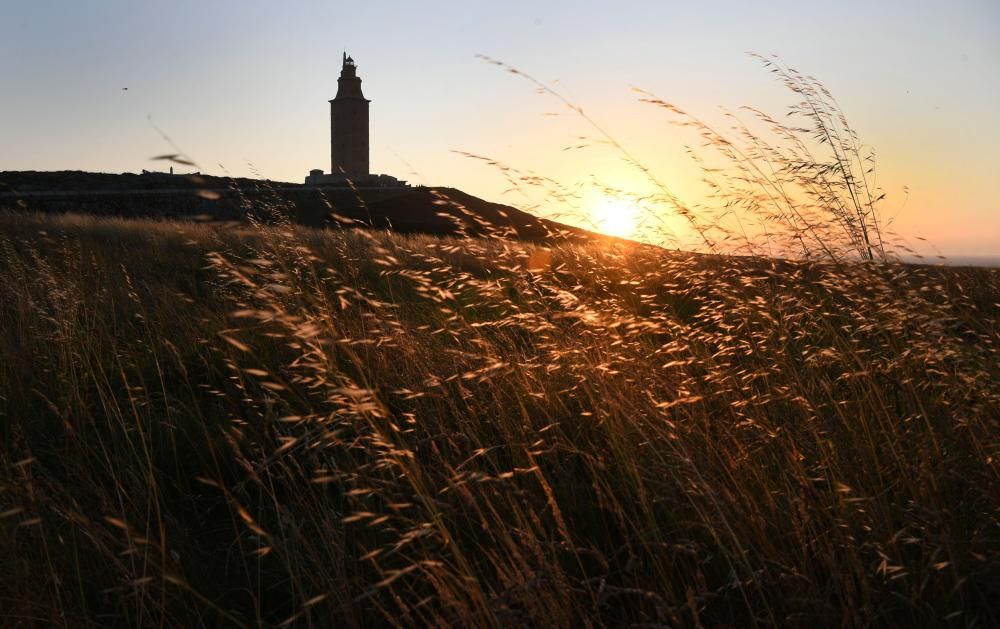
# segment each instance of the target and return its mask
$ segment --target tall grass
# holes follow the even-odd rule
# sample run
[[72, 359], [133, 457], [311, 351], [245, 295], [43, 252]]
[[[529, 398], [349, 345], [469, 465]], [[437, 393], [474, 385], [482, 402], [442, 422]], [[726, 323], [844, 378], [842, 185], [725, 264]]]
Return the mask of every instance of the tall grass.
[[[778, 58], [750, 53], [796, 97], [782, 115], [773, 115], [753, 106], [743, 106], [735, 113], [724, 109], [723, 125], [710, 123], [649, 91], [635, 89], [640, 101], [666, 111], [670, 122], [693, 133], [696, 146], [685, 146], [686, 153], [701, 169], [704, 194], [694, 201], [677, 194], [653, 165], [641, 159], [607, 127], [553, 86], [501, 61], [480, 55], [487, 62], [528, 81], [538, 92], [550, 96], [583, 121], [594, 135], [579, 137], [576, 149], [601, 145], [609, 148], [648, 182], [655, 193], [641, 197], [602, 183], [604, 195], [627, 199], [643, 211], [643, 226], [635, 235], [660, 246], [676, 243], [677, 237], [665, 223], [664, 216], [679, 216], [695, 239], [694, 246], [708, 252], [769, 257], [788, 257], [836, 262], [897, 259], [899, 252], [913, 253], [898, 234], [886, 233], [880, 206], [887, 196], [877, 183], [874, 149], [862, 143], [833, 94], [817, 79], [787, 66]], [[524, 173], [486, 157], [465, 154], [496, 166], [515, 188], [541, 189], [546, 206], [564, 207], [562, 215], [587, 225], [589, 210], [569, 187], [544, 177]]]
[[0, 561], [0, 613], [6, 624], [214, 626], [504, 626], [995, 625], [1000, 567], [998, 448], [1000, 271], [721, 258], [605, 243], [540, 247], [499, 239], [450, 239], [355, 231], [314, 231], [283, 224], [228, 228], [180, 223], [0, 214]]

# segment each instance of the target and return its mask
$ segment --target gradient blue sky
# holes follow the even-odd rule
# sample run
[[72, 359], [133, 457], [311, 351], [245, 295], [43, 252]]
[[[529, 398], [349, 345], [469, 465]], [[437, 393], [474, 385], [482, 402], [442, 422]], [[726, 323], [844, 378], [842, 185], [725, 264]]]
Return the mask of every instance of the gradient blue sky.
[[[791, 65], [819, 77], [834, 92], [863, 141], [876, 147], [888, 214], [897, 214], [897, 231], [927, 238], [948, 255], [1000, 254], [1000, 2], [759, 2], [410, 2], [102, 1], [0, 0], [0, 170], [79, 169], [116, 172], [164, 168], [147, 158], [170, 150], [149, 118], [207, 171], [299, 181], [310, 168], [329, 169], [328, 100], [334, 96], [342, 49], [356, 58], [372, 108], [372, 168], [421, 183], [455, 186], [482, 197], [522, 205], [529, 201], [503, 192], [509, 186], [495, 170], [450, 151], [467, 150], [570, 183], [598, 174], [604, 183], [627, 188], [639, 181], [611, 152], [560, 150], [589, 129], [573, 116], [547, 117], [559, 104], [534, 92], [530, 85], [475, 58], [479, 52], [505, 61], [545, 81], [552, 80], [682, 193], [695, 172], [682, 161], [678, 140], [659, 112], [637, 102], [631, 86], [643, 87], [698, 114], [746, 104], [778, 112], [790, 98], [745, 52], [776, 53]], [[902, 186], [911, 191], [904, 207]]]

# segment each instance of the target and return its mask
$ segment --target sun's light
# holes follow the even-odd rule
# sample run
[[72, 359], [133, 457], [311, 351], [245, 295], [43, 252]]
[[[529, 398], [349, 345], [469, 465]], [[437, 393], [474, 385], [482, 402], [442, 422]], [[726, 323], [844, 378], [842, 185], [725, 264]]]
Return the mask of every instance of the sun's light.
[[608, 235], [628, 238], [636, 235], [638, 216], [638, 211], [636, 206], [628, 200], [610, 197], [602, 197], [593, 206], [591, 212], [595, 230]]

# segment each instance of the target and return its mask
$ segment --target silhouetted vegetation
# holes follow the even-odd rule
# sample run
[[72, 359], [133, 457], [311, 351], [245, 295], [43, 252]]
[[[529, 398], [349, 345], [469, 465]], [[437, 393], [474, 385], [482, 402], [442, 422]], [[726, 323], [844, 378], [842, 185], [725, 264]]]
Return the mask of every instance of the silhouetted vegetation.
[[608, 243], [542, 248], [511, 241], [308, 230], [287, 224], [229, 229], [213, 225], [19, 214], [0, 217], [0, 409], [3, 415], [0, 457], [0, 608], [7, 624], [124, 625], [584, 625], [995, 625], [1000, 565], [998, 546], [999, 271], [893, 265], [832, 265], [684, 255]]

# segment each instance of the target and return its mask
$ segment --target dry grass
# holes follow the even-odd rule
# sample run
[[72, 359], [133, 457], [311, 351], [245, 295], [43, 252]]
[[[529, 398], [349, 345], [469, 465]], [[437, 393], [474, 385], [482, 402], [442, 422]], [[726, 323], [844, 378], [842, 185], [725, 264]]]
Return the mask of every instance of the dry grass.
[[[734, 111], [724, 109], [721, 118], [711, 123], [647, 91], [635, 88], [639, 102], [656, 107], [687, 134], [669, 137], [669, 143], [683, 142], [686, 155], [700, 168], [702, 188], [699, 200], [683, 199], [652, 166], [639, 159], [623, 142], [552, 84], [545, 83], [501, 61], [480, 55], [483, 60], [527, 81], [538, 93], [548, 96], [583, 122], [589, 131], [563, 150], [608, 148], [646, 181], [652, 193], [641, 195], [606, 183], [592, 182], [605, 197], [620, 199], [641, 212], [633, 237], [662, 246], [709, 252], [766, 257], [784, 257], [831, 262], [897, 260], [915, 253], [902, 236], [891, 231], [892, 219], [884, 220], [881, 207], [887, 195], [878, 185], [874, 149], [862, 142], [835, 98], [819, 80], [785, 65], [778, 57], [749, 54], [782, 83], [794, 100], [782, 114], [774, 115], [748, 105]], [[517, 191], [531, 190], [542, 193], [541, 207], [559, 209], [552, 217], [593, 227], [592, 210], [580, 195], [580, 184], [570, 185], [517, 169], [485, 156], [461, 153], [497, 168]], [[680, 218], [690, 237], [678, 235], [668, 217]]]
[[193, 224], [0, 214], [0, 457], [0, 611], [5, 625], [322, 626], [414, 625], [493, 626], [995, 625], [1000, 565], [998, 448], [1000, 271], [905, 266], [818, 264], [687, 255], [605, 244], [544, 249], [501, 240], [465, 240], [302, 229], [283, 224], [232, 229]]

